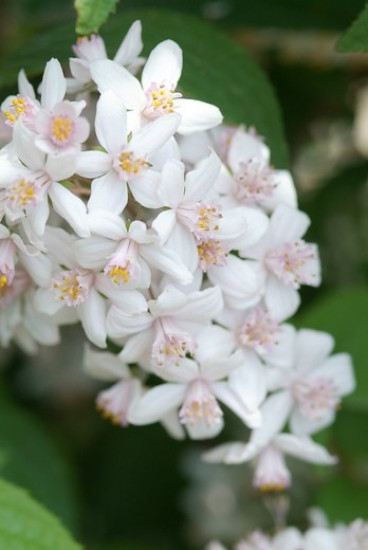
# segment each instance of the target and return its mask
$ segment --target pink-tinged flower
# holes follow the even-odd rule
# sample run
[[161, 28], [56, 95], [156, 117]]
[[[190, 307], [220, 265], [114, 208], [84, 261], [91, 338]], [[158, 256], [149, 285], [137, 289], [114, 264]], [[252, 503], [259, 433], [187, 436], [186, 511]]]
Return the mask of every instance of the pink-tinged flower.
[[1, 111], [3, 115], [6, 126], [13, 128], [16, 122], [20, 120], [27, 126], [32, 129], [35, 116], [40, 107], [39, 103], [32, 85], [29, 82], [23, 70], [20, 70], [18, 77], [18, 84], [19, 94], [9, 96], [1, 103]]
[[222, 411], [218, 403], [217, 399], [223, 402], [247, 423], [251, 421], [249, 412], [240, 402], [223, 379], [240, 364], [240, 357], [238, 353], [232, 353], [222, 336], [223, 330], [219, 327], [210, 326], [202, 330], [197, 336], [198, 347], [196, 353], [196, 361], [184, 359], [179, 366], [171, 365], [164, 368], [153, 367], [152, 371], [167, 382], [147, 391], [131, 410], [130, 416], [132, 424], [148, 424], [158, 421], [170, 410], [174, 408], [178, 409], [179, 419], [193, 439], [201, 439], [216, 436], [223, 427]]
[[[191, 282], [193, 277], [180, 258], [179, 254], [160, 245], [158, 233], [152, 228], [148, 228], [143, 222], [136, 220], [131, 223], [128, 229], [120, 216], [109, 213], [108, 223], [104, 223], [106, 217], [101, 213], [89, 214], [89, 225], [91, 230], [96, 236], [75, 242], [76, 253], [80, 264], [87, 268], [103, 271], [105, 275], [115, 286], [126, 289], [139, 288], [149, 288], [151, 281], [151, 269], [154, 268], [169, 275], [177, 282], [181, 284], [187, 284]], [[97, 236], [101, 232], [104, 236]]]
[[230, 171], [224, 170], [218, 182], [217, 188], [220, 193], [226, 195], [225, 203], [231, 205], [242, 204], [259, 206], [267, 212], [273, 211], [278, 204], [285, 204], [295, 208], [297, 203], [295, 188], [289, 172], [282, 170], [277, 170], [270, 166], [269, 162], [270, 152], [267, 146], [253, 133], [244, 131], [243, 127], [239, 127], [233, 134], [229, 144], [227, 157], [224, 162], [229, 166]]
[[182, 71], [182, 50], [173, 40], [165, 40], [159, 44], [152, 50], [142, 71], [142, 84], [128, 71], [115, 62], [108, 60], [95, 61], [91, 65], [91, 75], [101, 94], [109, 89], [115, 92], [121, 99], [130, 112], [129, 116], [133, 127], [139, 127], [146, 122], [175, 112], [181, 115], [181, 122], [177, 131], [182, 134], [187, 134], [211, 128], [221, 123], [222, 115], [217, 107], [201, 101], [182, 98], [180, 93], [175, 90]]
[[268, 386], [271, 391], [277, 390], [279, 397], [285, 404], [285, 421], [290, 416], [290, 430], [297, 435], [304, 435], [314, 433], [331, 424], [334, 419], [342, 397], [352, 392], [355, 385], [354, 376], [350, 356], [342, 353], [330, 356], [334, 343], [332, 337], [326, 333], [304, 329], [297, 332], [294, 341], [290, 342], [292, 353], [292, 359], [289, 367], [278, 370], [268, 367]]
[[83, 142], [88, 138], [89, 132], [89, 124], [86, 118], [80, 117], [80, 112], [84, 105], [76, 105], [69, 101], [61, 101], [55, 105], [51, 111], [41, 109], [36, 115], [34, 123], [34, 128], [38, 135], [35, 142], [40, 149], [46, 153], [55, 155], [71, 153], [75, 151], [79, 151]]
[[86, 118], [80, 117], [80, 113], [86, 105], [86, 101], [72, 102], [64, 99], [66, 91], [66, 80], [64, 76], [59, 62], [53, 58], [46, 65], [40, 87], [41, 99], [41, 107], [37, 112], [34, 119], [35, 141], [36, 146], [44, 152], [53, 155], [65, 155], [79, 152], [81, 145], [87, 138], [89, 134], [89, 124]]
[[282, 204], [276, 208], [271, 217], [269, 227], [262, 239], [255, 246], [240, 250], [241, 257], [257, 260], [265, 278], [264, 301], [271, 315], [276, 319], [283, 320], [295, 313], [299, 305], [300, 299], [298, 291], [301, 285], [318, 286], [321, 278], [318, 251], [316, 245], [307, 243], [301, 239], [309, 225], [310, 221], [307, 215], [302, 212]]
[[184, 165], [176, 160], [168, 160], [162, 169], [162, 177], [159, 183], [157, 193], [162, 205], [168, 208], [153, 221], [153, 226], [157, 229], [166, 245], [173, 249], [180, 248], [189, 268], [194, 271], [199, 265], [203, 271], [208, 271], [211, 267], [225, 265], [228, 252], [233, 248], [256, 242], [266, 230], [267, 224], [267, 218], [263, 213], [243, 207], [224, 210], [214, 195], [213, 189], [221, 168], [221, 162], [215, 153], [211, 152], [209, 156], [199, 164], [197, 168], [188, 172], [184, 177]]
[[119, 306], [112, 306], [108, 313], [107, 321], [108, 333], [110, 337], [119, 342], [124, 338], [125, 344], [120, 356], [123, 360], [130, 363], [137, 362], [142, 362], [161, 368], [180, 365], [188, 353], [193, 355], [197, 350], [195, 334], [204, 323], [208, 324], [211, 320], [222, 308], [221, 294], [218, 288], [211, 288], [201, 291], [196, 291], [185, 294], [171, 286], [167, 286], [157, 299], [148, 301], [148, 307], [150, 312], [132, 316], [126, 314]]
[[[100, 35], [93, 34], [89, 36], [78, 37], [76, 44], [72, 46], [73, 51], [77, 57], [70, 59], [70, 68], [73, 78], [67, 79], [69, 92], [74, 93], [87, 92], [93, 90], [95, 86], [92, 80], [90, 69], [90, 64], [95, 61], [99, 60], [108, 59], [104, 41]], [[135, 74], [144, 63], [144, 59], [139, 56], [143, 47], [141, 36], [141, 21], [135, 21], [131, 26], [118, 49], [113, 59], [117, 63], [127, 68], [131, 73]]]
[[[49, 254], [62, 268], [56, 269], [48, 286], [37, 290], [37, 308], [43, 313], [52, 315], [65, 308], [73, 309], [80, 321], [89, 340], [99, 347], [106, 348], [106, 317], [107, 301], [101, 294], [108, 297], [110, 290], [106, 289], [98, 274], [79, 265], [73, 250], [74, 238], [61, 229], [48, 227], [45, 236], [45, 243]], [[136, 291], [127, 292], [121, 291], [116, 297], [119, 304], [127, 310], [129, 314], [139, 313], [147, 308], [145, 299]], [[113, 298], [114, 292], [110, 291]]]
[[14, 150], [19, 160], [7, 159], [1, 159], [0, 186], [3, 203], [2, 208], [7, 219], [12, 223], [20, 219], [24, 230], [30, 241], [41, 247], [43, 235], [50, 211], [48, 201], [50, 197], [54, 210], [69, 223], [78, 236], [85, 237], [89, 236], [86, 207], [82, 201], [59, 182], [72, 176], [75, 170], [77, 159], [75, 154], [53, 157], [44, 153], [35, 145], [34, 134], [19, 121], [13, 131], [13, 142]]
[[156, 208], [162, 206], [156, 195], [156, 190], [159, 178], [159, 173], [155, 171], [152, 159], [152, 154], [161, 148], [173, 135], [176, 131], [180, 121], [180, 117], [174, 114], [157, 120], [146, 126], [140, 131], [130, 136], [127, 129], [127, 114], [123, 102], [111, 91], [105, 91], [98, 100], [95, 126], [96, 134], [99, 142], [107, 152], [97, 151], [90, 151], [82, 152], [78, 158], [77, 173], [85, 177], [93, 178], [91, 195], [88, 205], [89, 211], [100, 210], [106, 210], [118, 214], [122, 212], [128, 202], [128, 192], [127, 183], [136, 201], [149, 208]]
[[103, 416], [114, 423], [126, 427], [129, 423], [129, 410], [136, 400], [142, 395], [143, 391], [142, 385], [139, 379], [133, 377], [128, 366], [120, 360], [117, 356], [107, 352], [102, 352], [94, 351], [87, 347], [84, 356], [84, 365], [86, 372], [97, 379], [116, 383], [108, 389], [100, 391], [96, 399], [96, 406]]

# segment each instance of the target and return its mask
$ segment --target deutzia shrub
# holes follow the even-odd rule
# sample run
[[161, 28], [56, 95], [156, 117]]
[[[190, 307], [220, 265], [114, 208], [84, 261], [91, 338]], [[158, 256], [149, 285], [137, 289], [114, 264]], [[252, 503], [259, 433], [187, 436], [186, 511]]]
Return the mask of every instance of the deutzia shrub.
[[[297, 330], [287, 321], [300, 306], [299, 288], [303, 285], [317, 287], [322, 279], [317, 246], [304, 237], [311, 220], [298, 208], [295, 188], [290, 173], [270, 165], [270, 150], [254, 128], [227, 126], [217, 106], [181, 96], [182, 48], [172, 40], [160, 42], [145, 59], [140, 57], [142, 46], [140, 21], [135, 21], [113, 60], [108, 59], [102, 38], [96, 35], [77, 40], [67, 78], [57, 58], [47, 61], [39, 88], [35, 90], [22, 70], [19, 74], [18, 93], [5, 99], [0, 110], [11, 137], [0, 153], [1, 220], [0, 233], [0, 294], [1, 344], [16, 342], [27, 352], [37, 353], [37, 346], [57, 344], [61, 325], [81, 323], [87, 340], [83, 366], [92, 377], [106, 381], [106, 388], [96, 396], [96, 405], [103, 415], [120, 426], [162, 423], [170, 436], [177, 438], [207, 439], [215, 437], [224, 427], [224, 405], [244, 423], [244, 440], [216, 445], [204, 453], [204, 460], [229, 464], [252, 461], [255, 487], [263, 491], [281, 491], [293, 482], [284, 456], [290, 455], [311, 463], [331, 465], [338, 459], [312, 437], [332, 422], [343, 397], [354, 390], [354, 376], [350, 357], [345, 353], [333, 354], [334, 342], [329, 334], [312, 330]], [[258, 532], [237, 544], [236, 549], [347, 548], [345, 541], [367, 536], [365, 525], [356, 521], [352, 526], [335, 530], [314, 528], [303, 534], [291, 527], [273, 537]], [[224, 548], [218, 543], [211, 543], [208, 550]]]

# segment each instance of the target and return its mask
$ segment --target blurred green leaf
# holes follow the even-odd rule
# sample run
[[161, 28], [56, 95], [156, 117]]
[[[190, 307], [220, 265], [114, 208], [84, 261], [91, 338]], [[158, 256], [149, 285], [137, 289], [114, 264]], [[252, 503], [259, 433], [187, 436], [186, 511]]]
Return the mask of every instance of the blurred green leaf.
[[[146, 11], [141, 10], [118, 15], [111, 19], [105, 27], [108, 50], [115, 51], [133, 21], [140, 19], [143, 25], [143, 38], [146, 56], [158, 42], [168, 38], [176, 40], [184, 51], [184, 70], [178, 87], [184, 94], [219, 106], [228, 124], [243, 124], [254, 127], [264, 136], [272, 152], [272, 162], [279, 168], [287, 166], [287, 148], [283, 130], [279, 108], [274, 92], [264, 72], [244, 49], [229, 38], [208, 24], [194, 17], [175, 12], [154, 10]], [[64, 62], [69, 55], [74, 36], [69, 26], [46, 31], [9, 60], [0, 71], [0, 85], [12, 83], [19, 68], [23, 66], [28, 74], [34, 75], [42, 71], [45, 63], [51, 54]]]
[[367, 508], [368, 502], [367, 492], [368, 488], [367, 484], [358, 483], [343, 477], [335, 476], [318, 489], [316, 496], [316, 500], [315, 504], [323, 509], [329, 519], [332, 523], [338, 521], [349, 522], [359, 517], [365, 516]]
[[341, 36], [336, 45], [336, 50], [341, 53], [350, 52], [368, 52], [368, 6], [366, 6], [359, 16], [345, 33]]
[[367, 348], [368, 304], [368, 287], [350, 288], [335, 291], [322, 298], [297, 318], [298, 325], [328, 332], [334, 336], [336, 344], [335, 352], [347, 352], [352, 355], [357, 385], [356, 390], [343, 400], [343, 407], [350, 405], [357, 409], [368, 410], [368, 371]]
[[33, 496], [63, 520], [70, 528], [74, 528], [76, 524], [76, 497], [73, 479], [69, 464], [56, 443], [30, 412], [24, 410], [11, 401], [3, 389], [0, 389], [0, 475], [30, 491]]
[[0, 480], [0, 548], [10, 550], [81, 550], [81, 546], [75, 542], [61, 524], [58, 519], [34, 500], [23, 490], [3, 480]]
[[102, 24], [105, 23], [111, 13], [115, 11], [118, 0], [75, 0], [75, 8], [77, 12], [76, 33], [82, 35], [97, 33]]

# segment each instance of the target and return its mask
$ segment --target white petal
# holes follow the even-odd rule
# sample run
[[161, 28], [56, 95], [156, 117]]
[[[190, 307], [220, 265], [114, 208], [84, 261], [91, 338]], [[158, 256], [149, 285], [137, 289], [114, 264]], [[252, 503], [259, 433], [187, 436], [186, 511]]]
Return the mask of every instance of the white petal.
[[106, 153], [102, 151], [82, 151], [79, 155], [77, 160], [76, 173], [84, 177], [89, 178], [93, 178], [98, 177], [112, 169], [112, 160], [110, 156]]
[[265, 294], [265, 302], [271, 316], [275, 319], [281, 321], [291, 317], [298, 309], [300, 302], [299, 292], [292, 287], [286, 285], [271, 275], [267, 279]]
[[340, 353], [328, 358], [321, 367], [314, 372], [311, 372], [311, 377], [320, 377], [332, 379], [334, 386], [337, 387], [339, 395], [346, 395], [355, 390], [355, 379], [351, 356], [345, 353]]
[[147, 60], [144, 68], [142, 72], [142, 84], [145, 91], [150, 87], [153, 82], [159, 85], [163, 83], [169, 88], [176, 88], [177, 83], [181, 75], [182, 69], [182, 51], [178, 44], [171, 40], [165, 40], [157, 45], [151, 52]]
[[334, 464], [337, 462], [337, 458], [329, 453], [326, 448], [316, 443], [308, 437], [298, 437], [292, 434], [286, 433], [277, 435], [274, 439], [274, 442], [280, 450], [290, 455], [311, 463], [320, 464]]
[[18, 85], [19, 93], [23, 96], [29, 97], [30, 99], [35, 100], [36, 100], [36, 95], [33, 87], [28, 80], [26, 75], [23, 69], [21, 69], [18, 75]]
[[181, 118], [180, 116], [174, 113], [160, 117], [145, 126], [136, 134], [134, 134], [129, 144], [129, 149], [133, 151], [136, 155], [144, 157], [157, 150], [177, 131]]
[[[179, 223], [174, 225], [174, 227], [167, 241], [167, 246], [174, 251], [180, 251], [180, 255], [182, 260], [192, 273], [197, 269], [199, 259], [195, 240], [191, 232], [186, 227]], [[160, 216], [163, 216], [163, 212]]]
[[186, 386], [181, 384], [162, 384], [151, 389], [146, 392], [141, 399], [138, 400], [130, 410], [130, 420], [132, 424], [140, 425], [153, 423], [159, 420], [175, 407], [178, 407], [183, 400]]
[[151, 315], [147, 313], [143, 313], [138, 315], [128, 315], [118, 307], [112, 306], [108, 312], [107, 319], [107, 334], [113, 338], [122, 338], [130, 334], [146, 330], [152, 325], [153, 320]]
[[140, 253], [149, 265], [171, 276], [176, 281], [184, 285], [188, 284], [193, 280], [193, 276], [186, 266], [181, 260], [178, 254], [171, 250], [151, 245], [140, 245]]
[[127, 237], [127, 233], [124, 221], [119, 215], [113, 215], [113, 213], [107, 210], [94, 208], [88, 215], [88, 222], [90, 230], [92, 234], [99, 235], [116, 241]]
[[92, 288], [85, 302], [78, 306], [79, 314], [83, 328], [89, 340], [97, 346], [102, 348], [106, 348], [106, 306], [105, 301], [94, 288]]
[[92, 212], [95, 210], [105, 210], [109, 211], [113, 214], [120, 214], [126, 206], [128, 200], [127, 185], [125, 181], [121, 180], [114, 170], [110, 170], [108, 173], [92, 181], [91, 194], [88, 204], [88, 211]]
[[191, 293], [187, 304], [185, 304], [177, 314], [180, 319], [197, 322], [206, 321], [211, 319], [217, 315], [221, 310], [223, 306], [222, 294], [219, 287], [211, 287], [204, 290]]
[[47, 110], [51, 111], [55, 105], [63, 100], [66, 92], [66, 81], [63, 75], [61, 66], [58, 60], [53, 58], [46, 64], [40, 89], [41, 97], [41, 107]]
[[140, 53], [142, 51], [143, 45], [141, 37], [142, 27], [141, 22], [138, 20], [132, 24], [124, 38], [119, 48], [114, 57], [114, 61], [122, 65], [127, 66], [131, 63], [135, 61], [137, 57]]
[[250, 440], [255, 446], [264, 446], [279, 432], [283, 429], [289, 415], [292, 405], [292, 399], [288, 391], [280, 391], [268, 397], [261, 408], [262, 418], [262, 426], [252, 432]]
[[204, 419], [197, 420], [193, 425], [189, 424], [186, 424], [186, 427], [189, 437], [194, 440], [200, 440], [207, 439], [215, 437], [220, 433], [223, 428], [224, 424], [223, 418], [220, 418], [217, 422], [213, 422], [209, 425]]
[[97, 103], [95, 125], [96, 134], [99, 142], [107, 151], [113, 155], [117, 154], [126, 143], [127, 135], [127, 128], [126, 109], [123, 101], [112, 91], [108, 89], [102, 93]]
[[249, 410], [239, 398], [239, 396], [232, 391], [226, 382], [217, 382], [213, 384], [213, 389], [214, 395], [229, 408], [249, 427], [253, 429], [258, 429], [261, 425], [262, 419], [261, 414], [259, 409]]
[[262, 141], [262, 140], [244, 131], [244, 129], [240, 127], [232, 137], [228, 155], [228, 162], [232, 172], [236, 172], [238, 170], [240, 162], [246, 162], [252, 159], [258, 159], [264, 162], [265, 166], [269, 162], [270, 152], [267, 146]]
[[161, 179], [158, 188], [158, 194], [163, 206], [168, 206], [175, 209], [183, 200], [184, 196], [184, 163], [174, 159], [169, 159], [165, 164], [162, 170]]
[[178, 129], [178, 133], [184, 135], [189, 135], [195, 132], [207, 130], [221, 124], [223, 117], [221, 112], [218, 107], [202, 101], [183, 98], [183, 99], [175, 99], [175, 111], [182, 116], [182, 119]]
[[75, 255], [80, 265], [88, 269], [97, 270], [101, 270], [106, 266], [108, 259], [116, 248], [116, 243], [101, 237], [93, 237], [86, 239], [82, 239], [75, 241], [74, 245]]
[[44, 166], [45, 158], [45, 154], [37, 148], [34, 142], [35, 138], [35, 134], [32, 132], [19, 121], [14, 127], [13, 134], [14, 146], [19, 159], [24, 165], [33, 170], [41, 170]]
[[124, 361], [128, 363], [134, 363], [141, 362], [143, 358], [150, 358], [153, 340], [154, 340], [153, 329], [151, 330], [144, 330], [128, 338], [126, 342], [122, 351], [120, 352], [119, 357]]
[[221, 161], [215, 152], [211, 150], [211, 154], [204, 160], [200, 164], [196, 169], [189, 172], [186, 177], [185, 184], [185, 202], [196, 202], [204, 199], [209, 191], [213, 188], [221, 170]]
[[266, 394], [266, 383], [264, 367], [260, 360], [256, 356], [255, 354], [247, 353], [243, 365], [229, 374], [229, 387], [238, 395], [240, 400], [244, 403], [249, 410], [253, 410], [259, 407], [265, 398]]
[[86, 207], [82, 200], [72, 193], [62, 185], [56, 182], [53, 182], [50, 187], [49, 191], [49, 195], [52, 201], [55, 211], [68, 222], [77, 235], [81, 237], [88, 237], [90, 234], [87, 221], [87, 216]]
[[282, 244], [286, 242], [291, 242], [300, 239], [305, 233], [310, 224], [310, 219], [305, 213], [284, 204], [280, 204], [273, 213], [270, 220], [270, 229], [269, 229], [272, 240], [275, 246]]
[[112, 381], [130, 378], [130, 371], [127, 365], [120, 360], [117, 355], [107, 352], [94, 351], [88, 346], [86, 346], [84, 351], [83, 364], [85, 371], [94, 378], [108, 381]]
[[296, 367], [299, 373], [307, 373], [314, 369], [320, 367], [330, 354], [334, 346], [334, 339], [330, 334], [320, 331], [309, 329], [303, 329], [298, 331], [296, 338]]
[[334, 421], [335, 417], [335, 410], [326, 410], [324, 414], [320, 417], [315, 419], [311, 419], [307, 418], [300, 412], [299, 408], [295, 407], [290, 419], [289, 425], [292, 433], [298, 436], [304, 436], [315, 433], [330, 425]]
[[154, 209], [162, 207], [162, 202], [158, 196], [157, 193], [158, 184], [160, 179], [160, 174], [152, 170], [148, 169], [143, 172], [141, 176], [130, 179], [129, 184], [130, 189], [133, 196], [136, 201], [143, 206]]
[[127, 70], [117, 63], [111, 60], [100, 60], [92, 62], [90, 68], [92, 78], [96, 83], [100, 93], [110, 90], [116, 94], [124, 103], [126, 109], [141, 110], [145, 104], [145, 97], [139, 81]]
[[250, 444], [246, 444], [242, 442], [233, 442], [220, 445], [211, 450], [204, 453], [201, 457], [207, 462], [213, 462], [211, 463], [223, 462], [229, 464], [234, 463], [239, 463], [247, 461], [254, 457], [257, 454], [258, 448]]

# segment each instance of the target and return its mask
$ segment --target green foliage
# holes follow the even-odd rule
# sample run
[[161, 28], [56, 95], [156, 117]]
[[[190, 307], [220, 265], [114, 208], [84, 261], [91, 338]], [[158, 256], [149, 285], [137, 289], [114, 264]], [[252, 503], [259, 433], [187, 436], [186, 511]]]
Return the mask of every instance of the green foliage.
[[316, 505], [322, 508], [331, 522], [350, 522], [359, 517], [366, 517], [367, 503], [367, 485], [356, 481], [352, 481], [346, 478], [340, 476], [336, 476], [336, 471], [333, 477], [319, 489], [316, 498]]
[[[263, 71], [243, 48], [208, 24], [194, 17], [173, 12], [153, 10], [155, 11], [135, 11], [114, 17], [105, 27], [106, 42], [110, 51], [116, 50], [132, 22], [137, 19], [141, 19], [143, 26], [143, 38], [146, 56], [158, 42], [168, 38], [176, 40], [184, 51], [184, 70], [178, 87], [185, 95], [218, 105], [223, 113], [227, 123], [255, 126], [258, 132], [264, 135], [272, 153], [272, 162], [279, 168], [287, 166], [287, 149], [278, 104], [273, 90]], [[42, 70], [50, 52], [64, 63], [70, 52], [70, 46], [74, 41], [71, 27], [62, 27], [40, 35], [8, 61], [0, 74], [0, 85], [12, 84], [19, 69], [22, 65], [30, 75], [39, 74]]]
[[336, 344], [335, 351], [339, 352], [346, 351], [352, 355], [357, 384], [356, 390], [344, 399], [343, 407], [350, 405], [357, 409], [368, 410], [368, 370], [366, 336], [368, 324], [368, 287], [350, 288], [332, 292], [310, 308], [302, 315], [298, 317], [298, 324], [301, 326], [329, 332], [334, 336]]
[[50, 436], [31, 414], [12, 402], [2, 389], [0, 395], [0, 475], [30, 491], [32, 495], [60, 517], [68, 527], [75, 527], [76, 520], [75, 493], [70, 468], [65, 458], [56, 444]]
[[368, 52], [368, 4], [365, 8], [347, 31], [341, 36], [336, 45], [336, 50], [341, 53], [350, 52]]
[[3, 480], [0, 480], [0, 548], [11, 550], [81, 550], [81, 546], [75, 542], [61, 524], [58, 519], [34, 500], [23, 490]]
[[105, 23], [111, 13], [115, 11], [118, 0], [75, 0], [75, 8], [77, 12], [76, 33], [80, 35], [87, 35], [93, 33], [97, 33], [101, 25]]

